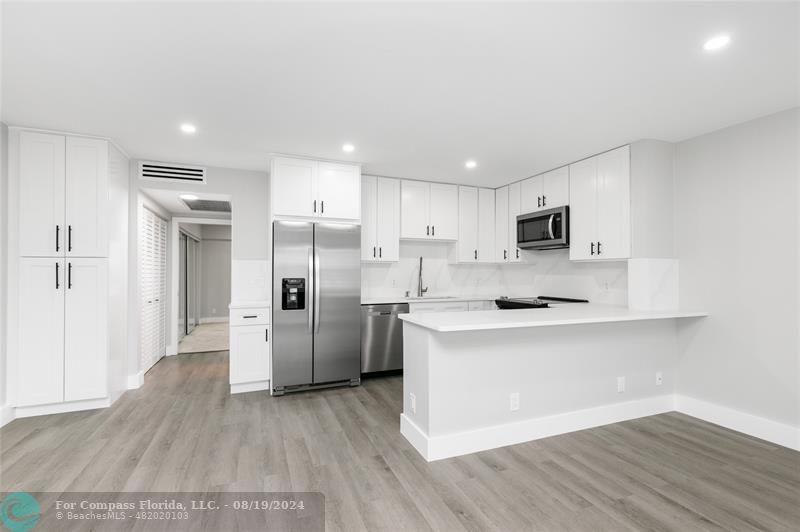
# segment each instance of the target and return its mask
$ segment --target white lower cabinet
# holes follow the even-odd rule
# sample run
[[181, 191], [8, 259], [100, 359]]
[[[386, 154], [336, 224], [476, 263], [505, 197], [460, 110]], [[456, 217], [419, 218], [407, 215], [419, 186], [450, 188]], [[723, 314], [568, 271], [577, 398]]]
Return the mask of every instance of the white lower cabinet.
[[268, 382], [270, 378], [270, 349], [269, 310], [266, 306], [257, 308], [244, 308], [232, 309], [230, 315], [230, 381], [232, 393], [268, 389]]
[[470, 300], [472, 301], [416, 302], [409, 303], [409, 313], [451, 312], [460, 312], [486, 310], [494, 310], [496, 307], [493, 300]]
[[107, 259], [21, 258], [19, 264], [18, 347], [15, 406], [31, 406], [73, 401], [105, 398], [108, 393], [108, 377], [107, 366], [108, 350], [107, 325], [108, 273]]

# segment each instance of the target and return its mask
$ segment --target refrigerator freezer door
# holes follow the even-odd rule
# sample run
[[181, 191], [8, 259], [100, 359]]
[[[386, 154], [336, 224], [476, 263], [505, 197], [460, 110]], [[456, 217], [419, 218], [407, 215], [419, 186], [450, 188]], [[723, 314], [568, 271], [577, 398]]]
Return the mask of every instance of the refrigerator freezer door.
[[360, 229], [358, 225], [323, 223], [315, 225], [315, 269], [317, 273], [314, 284], [313, 305], [315, 311], [314, 366], [314, 384], [319, 384], [360, 378]]
[[[313, 224], [301, 222], [273, 222], [273, 290], [272, 313], [273, 317], [272, 330], [272, 388], [308, 384], [313, 381], [313, 337], [310, 325], [312, 320], [313, 306], [312, 294], [314, 283], [310, 276], [311, 270], [309, 258], [313, 255]], [[300, 305], [283, 305], [284, 279], [290, 279], [289, 284], [296, 283], [298, 279], [303, 279], [306, 293], [304, 308], [287, 308]]]

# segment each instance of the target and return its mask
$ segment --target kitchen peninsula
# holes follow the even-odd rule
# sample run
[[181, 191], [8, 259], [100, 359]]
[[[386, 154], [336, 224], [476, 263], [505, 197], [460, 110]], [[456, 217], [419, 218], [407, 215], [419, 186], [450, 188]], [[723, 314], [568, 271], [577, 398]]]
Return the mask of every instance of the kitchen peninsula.
[[428, 461], [499, 447], [619, 421], [674, 410], [674, 372], [677, 356], [677, 327], [691, 327], [706, 313], [677, 311], [637, 311], [620, 306], [585, 304], [538, 309], [408, 314], [400, 316], [404, 323], [404, 405], [401, 421], [401, 432]]

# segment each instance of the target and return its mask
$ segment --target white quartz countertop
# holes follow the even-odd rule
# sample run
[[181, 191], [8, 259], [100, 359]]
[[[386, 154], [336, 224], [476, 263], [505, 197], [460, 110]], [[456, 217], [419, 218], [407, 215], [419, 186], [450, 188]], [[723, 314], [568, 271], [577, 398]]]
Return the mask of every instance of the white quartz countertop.
[[390, 297], [368, 297], [362, 298], [361, 305], [374, 304], [416, 303], [431, 303], [454, 302], [479, 301], [493, 301], [500, 296], [484, 295], [454, 296], [426, 296], [422, 298], [398, 296]]
[[398, 317], [406, 322], [438, 332], [451, 332], [550, 326], [622, 322], [649, 320], [705, 317], [708, 313], [691, 311], [651, 311], [631, 310], [626, 307], [587, 303], [589, 304], [568, 304], [540, 309], [495, 310], [464, 312], [445, 312], [402, 314]]

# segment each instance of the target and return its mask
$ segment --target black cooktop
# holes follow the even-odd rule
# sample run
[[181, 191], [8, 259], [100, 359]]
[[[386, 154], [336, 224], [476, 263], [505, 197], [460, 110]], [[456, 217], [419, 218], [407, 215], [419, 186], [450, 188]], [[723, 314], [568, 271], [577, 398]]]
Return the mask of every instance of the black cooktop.
[[576, 299], [551, 296], [540, 296], [536, 297], [525, 297], [517, 298], [501, 297], [495, 300], [498, 309], [520, 309], [543, 308], [549, 308], [550, 304], [581, 303], [587, 303], [590, 301], [583, 299]]

